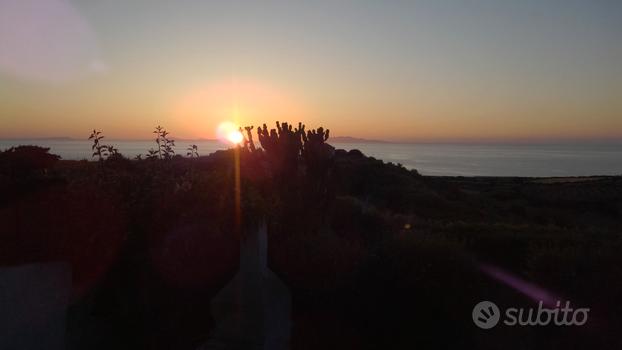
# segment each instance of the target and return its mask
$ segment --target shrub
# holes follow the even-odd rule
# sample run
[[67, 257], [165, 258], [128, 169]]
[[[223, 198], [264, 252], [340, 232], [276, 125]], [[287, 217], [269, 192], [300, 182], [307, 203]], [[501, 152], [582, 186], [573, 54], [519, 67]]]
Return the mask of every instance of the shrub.
[[10, 148], [3, 152], [0, 152], [0, 172], [12, 179], [24, 179], [41, 176], [47, 173], [48, 170], [53, 167], [60, 158], [60, 156], [49, 153], [50, 148], [28, 145], [24, 145]]

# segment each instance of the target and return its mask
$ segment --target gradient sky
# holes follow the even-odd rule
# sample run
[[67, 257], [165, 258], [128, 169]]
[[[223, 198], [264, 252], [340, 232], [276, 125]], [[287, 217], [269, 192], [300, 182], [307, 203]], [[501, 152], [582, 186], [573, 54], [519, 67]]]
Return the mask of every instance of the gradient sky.
[[86, 137], [93, 128], [101, 129], [110, 138], [150, 138], [153, 126], [161, 124], [179, 138], [214, 138], [217, 124], [227, 119], [250, 125], [277, 120], [304, 121], [310, 126], [325, 125], [336, 135], [395, 140], [492, 140], [582, 138], [622, 138], [622, 0], [589, 0], [336, 1], [228, 2], [151, 0], [139, 1], [0, 0], [0, 137]]

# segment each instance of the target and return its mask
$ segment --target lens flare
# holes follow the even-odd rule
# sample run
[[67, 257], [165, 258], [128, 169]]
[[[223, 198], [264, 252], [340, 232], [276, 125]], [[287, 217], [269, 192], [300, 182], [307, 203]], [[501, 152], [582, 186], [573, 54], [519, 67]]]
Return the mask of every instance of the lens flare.
[[237, 145], [243, 142], [244, 138], [243, 134], [239, 130], [238, 126], [232, 122], [228, 121], [224, 121], [218, 125], [216, 133], [219, 141], [230, 144]]
[[243, 143], [241, 142], [245, 139], [244, 138], [241, 132], [237, 130], [232, 132], [227, 136], [227, 138], [231, 143], [238, 145], [237, 144]]
[[99, 47], [95, 33], [85, 18], [66, 0], [0, 0], [0, 74], [27, 81], [56, 84], [64, 83], [107, 72], [109, 67], [100, 57]]

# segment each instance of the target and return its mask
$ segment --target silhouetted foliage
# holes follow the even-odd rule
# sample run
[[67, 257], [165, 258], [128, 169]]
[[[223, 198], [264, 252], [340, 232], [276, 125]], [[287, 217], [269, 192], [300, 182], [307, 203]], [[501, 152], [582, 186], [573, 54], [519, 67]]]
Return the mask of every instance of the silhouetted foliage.
[[57, 163], [60, 157], [49, 153], [50, 149], [38, 146], [27, 145], [23, 145], [10, 148], [0, 153], [0, 173], [4, 174], [10, 178], [14, 179], [23, 178], [31, 178], [45, 175], [47, 171]]
[[[325, 130], [321, 127], [316, 130], [309, 130], [305, 132], [305, 125], [298, 123], [297, 129], [286, 122], [276, 122], [276, 129], [268, 129], [266, 123], [257, 129], [258, 140], [267, 157], [273, 173], [281, 179], [291, 179], [300, 175], [317, 176], [328, 170], [328, 161], [333, 155], [334, 149], [326, 143], [329, 137], [329, 130]], [[255, 145], [252, 135], [253, 126], [248, 126], [239, 130], [244, 136], [244, 140], [240, 147], [248, 152], [253, 153], [258, 151]]]
[[[325, 142], [329, 139], [329, 131], [321, 127], [316, 130], [305, 130], [305, 126], [301, 123], [296, 127], [286, 122], [276, 122], [276, 129], [270, 129], [264, 124], [256, 130], [261, 149], [256, 147], [252, 134], [253, 126], [241, 127], [240, 131], [244, 136], [244, 140], [239, 146], [242, 153], [249, 156], [241, 158], [243, 163], [254, 163], [256, 167], [268, 169], [272, 180], [265, 195], [276, 195], [280, 198], [274, 204], [281, 209], [274, 210], [276, 216], [275, 221], [281, 223], [284, 231], [290, 225], [294, 224], [294, 217], [302, 221], [306, 217], [312, 217], [321, 219], [309, 221], [307, 227], [313, 231], [319, 230], [324, 224], [324, 217], [323, 213], [334, 197], [333, 183], [330, 179], [333, 165], [334, 148]], [[288, 203], [280, 207], [279, 203]]]
[[191, 158], [199, 158], [198, 147], [196, 144], [192, 144], [187, 148], [187, 152], [186, 155]]
[[92, 147], [93, 152], [92, 157], [98, 157], [98, 161], [103, 161], [108, 158], [114, 156], [119, 156], [120, 154], [117, 148], [112, 145], [105, 145], [100, 142], [105, 136], [100, 132], [94, 129], [89, 138], [93, 142]]
[[[147, 154], [146, 158], [151, 160], [160, 159], [159, 152], [158, 150], [150, 149]], [[158, 148], [159, 150], [159, 147]]]
[[[175, 154], [174, 148], [175, 146], [175, 141], [169, 138], [169, 133], [162, 127], [158, 125], [153, 132], [156, 136], [157, 151], [158, 159], [171, 159]], [[148, 158], [151, 158], [153, 153], [150, 149]]]
[[106, 145], [106, 152], [107, 157], [117, 156], [120, 155], [117, 148], [116, 148], [112, 145]]
[[96, 130], [97, 129], [93, 129], [93, 130], [90, 136], [89, 135], [89, 140], [92, 140], [93, 144], [92, 145], [92, 157], [98, 157], [99, 162], [103, 162], [104, 159], [107, 154], [107, 146], [101, 144], [100, 142], [104, 137], [101, 132]]
[[[246, 140], [240, 147], [190, 159], [167, 155], [165, 146], [146, 155], [153, 160], [171, 158], [165, 162], [129, 161], [113, 151], [111, 155], [102, 154], [109, 175], [104, 179], [92, 175], [99, 165], [93, 162], [60, 161], [45, 148], [24, 145], [0, 153], [0, 263], [8, 265], [33, 261], [62, 260], [72, 263], [76, 296], [68, 313], [68, 328], [80, 348], [115, 348], [194, 349], [207, 338], [213, 326], [209, 317], [210, 300], [234, 274], [237, 268], [238, 242], [232, 233], [234, 225], [236, 159], [240, 159], [240, 209], [245, 221], [267, 218], [269, 225], [269, 266], [286, 282], [292, 293], [293, 321], [292, 348], [367, 348], [372, 349], [481, 347], [517, 349], [534, 348], [543, 341], [548, 347], [615, 348], [619, 343], [621, 306], [614, 302], [622, 292], [622, 240], [618, 232], [622, 224], [622, 177], [604, 177], [581, 181], [542, 183], [541, 179], [437, 177], [422, 176], [399, 165], [390, 165], [356, 151], [332, 150], [328, 130], [278, 123], [275, 129], [259, 128], [253, 141], [254, 127], [242, 128]], [[599, 326], [580, 332], [552, 327], [522, 327], [519, 333], [506, 332], [501, 339], [476, 329], [469, 318], [474, 304], [488, 294], [502, 305], [533, 306], [533, 302], [516, 291], [484, 275], [477, 269], [480, 262], [495, 265], [592, 309]], [[16, 187], [8, 175], [20, 180], [25, 172], [33, 180], [19, 189], [21, 195], [7, 201], [4, 189]], [[51, 186], [34, 186], [49, 179], [51, 174], [62, 179]], [[101, 333], [106, 335], [106, 343], [100, 345]]]

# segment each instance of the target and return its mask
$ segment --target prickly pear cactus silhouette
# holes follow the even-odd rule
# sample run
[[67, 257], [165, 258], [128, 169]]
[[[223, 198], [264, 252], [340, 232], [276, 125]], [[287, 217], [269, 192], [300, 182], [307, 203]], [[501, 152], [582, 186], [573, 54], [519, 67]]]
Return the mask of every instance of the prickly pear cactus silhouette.
[[[296, 128], [287, 122], [276, 122], [276, 128], [270, 129], [265, 124], [257, 128], [257, 136], [262, 149], [266, 156], [274, 173], [288, 178], [295, 177], [299, 175], [315, 177], [320, 175], [327, 170], [334, 152], [333, 148], [325, 142], [329, 139], [329, 130], [322, 127], [311, 130], [305, 130], [305, 125], [299, 122]], [[238, 129], [244, 136], [244, 141], [240, 144], [240, 148], [249, 153], [254, 153], [260, 151], [255, 145], [252, 134], [253, 126]]]
[[321, 176], [324, 172], [328, 170], [329, 162], [328, 162], [332, 157], [334, 149], [326, 143], [329, 137], [329, 129], [325, 130], [321, 127], [316, 130], [309, 130], [306, 135], [303, 135], [304, 147], [302, 151], [302, 155], [308, 170], [312, 177]]
[[[306, 216], [321, 224], [326, 207], [333, 197], [330, 178], [332, 172], [334, 148], [326, 142], [329, 138], [329, 130], [322, 127], [317, 129], [307, 130], [304, 124], [298, 123], [297, 128], [286, 122], [276, 122], [276, 128], [269, 129], [266, 123], [257, 128], [257, 137], [261, 148], [257, 148], [254, 142], [252, 134], [253, 126], [240, 128], [240, 132], [245, 136], [245, 141], [239, 145], [244, 154], [262, 156], [274, 179], [269, 190], [277, 194], [283, 204], [283, 216], [280, 221], [286, 222], [300, 220], [300, 218]], [[317, 220], [319, 215], [321, 220]]]
[[265, 124], [257, 130], [258, 138], [262, 148], [266, 151], [267, 157], [271, 165], [275, 172], [279, 177], [288, 178], [296, 177], [298, 174], [301, 151], [303, 146], [302, 141], [302, 136], [304, 132], [304, 127], [300, 122], [298, 128], [294, 129], [293, 126], [285, 122], [281, 123], [277, 122], [276, 127], [278, 128], [269, 130]]
[[[247, 150], [252, 153], [257, 151], [252, 134], [252, 130], [255, 126], [247, 126], [243, 128], [245, 129], [239, 128], [240, 133], [244, 136], [244, 140], [241, 146]], [[244, 130], [246, 132], [246, 136], [244, 132]]]

